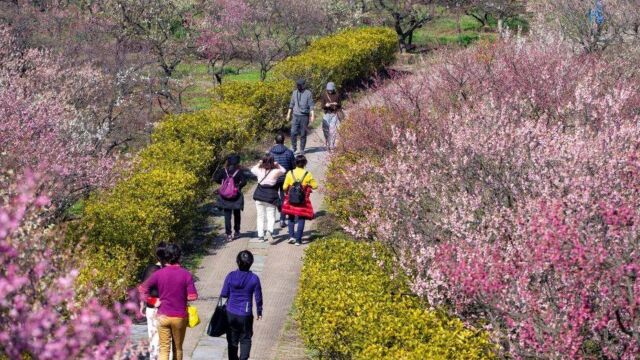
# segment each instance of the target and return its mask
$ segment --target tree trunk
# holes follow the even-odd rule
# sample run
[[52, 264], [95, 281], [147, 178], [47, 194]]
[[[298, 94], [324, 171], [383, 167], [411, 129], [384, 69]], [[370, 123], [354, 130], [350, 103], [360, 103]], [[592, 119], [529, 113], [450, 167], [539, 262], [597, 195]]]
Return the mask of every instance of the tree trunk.
[[266, 67], [261, 65], [260, 74], [260, 81], [265, 81], [267, 74], [268, 71]]

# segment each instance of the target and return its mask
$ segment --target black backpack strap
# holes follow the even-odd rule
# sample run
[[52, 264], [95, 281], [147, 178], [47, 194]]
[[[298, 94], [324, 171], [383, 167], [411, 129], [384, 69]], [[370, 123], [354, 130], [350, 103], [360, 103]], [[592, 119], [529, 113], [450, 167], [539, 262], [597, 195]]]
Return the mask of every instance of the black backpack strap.
[[297, 178], [296, 178], [293, 170], [290, 170], [291, 175], [293, 180], [294, 180], [294, 185], [297, 181], [298, 182]]
[[258, 185], [261, 185], [262, 181], [264, 181], [269, 174], [272, 170], [271, 168], [265, 175], [258, 183]]
[[305, 171], [305, 172], [301, 180], [300, 181], [301, 185], [302, 184], [308, 173], [308, 171]]

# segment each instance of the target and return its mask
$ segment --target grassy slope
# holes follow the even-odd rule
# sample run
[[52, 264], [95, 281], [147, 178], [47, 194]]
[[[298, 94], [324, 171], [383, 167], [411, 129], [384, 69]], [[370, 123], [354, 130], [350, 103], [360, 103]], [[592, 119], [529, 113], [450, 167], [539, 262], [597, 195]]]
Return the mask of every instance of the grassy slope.
[[436, 47], [457, 44], [467, 45], [479, 39], [491, 39], [495, 38], [495, 34], [483, 31], [481, 23], [472, 17], [465, 15], [460, 17], [460, 22], [461, 34], [457, 32], [456, 18], [451, 16], [445, 16], [437, 18], [427, 24], [422, 28], [416, 31], [414, 35], [414, 45], [419, 46]]
[[[199, 110], [207, 108], [211, 106], [209, 91], [215, 86], [212, 80], [212, 76], [208, 72], [206, 62], [192, 60], [194, 61], [184, 62], [178, 66], [175, 73], [175, 78], [188, 81], [191, 85], [183, 92], [183, 101], [188, 110]], [[251, 67], [238, 70], [238, 69], [231, 67], [225, 69], [228, 73], [224, 76], [223, 81], [259, 81], [260, 75], [259, 70]]]

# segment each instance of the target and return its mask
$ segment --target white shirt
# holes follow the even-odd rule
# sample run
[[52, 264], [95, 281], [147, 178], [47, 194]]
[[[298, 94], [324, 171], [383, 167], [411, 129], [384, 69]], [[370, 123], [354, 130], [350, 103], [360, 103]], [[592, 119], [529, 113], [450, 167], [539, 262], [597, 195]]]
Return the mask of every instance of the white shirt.
[[[266, 186], [271, 186], [276, 185], [278, 178], [286, 173], [286, 170], [282, 166], [278, 164], [276, 168], [270, 171], [260, 167], [260, 163], [251, 168], [251, 173], [256, 176], [261, 185]], [[266, 175], [268, 172], [268, 176]], [[259, 181], [264, 180], [261, 182]]]

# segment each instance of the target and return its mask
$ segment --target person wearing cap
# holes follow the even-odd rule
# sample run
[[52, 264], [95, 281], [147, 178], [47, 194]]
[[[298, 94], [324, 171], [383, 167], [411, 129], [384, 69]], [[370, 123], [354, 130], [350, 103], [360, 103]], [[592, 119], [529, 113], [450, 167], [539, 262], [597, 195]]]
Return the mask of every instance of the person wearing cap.
[[309, 124], [313, 122], [315, 118], [314, 111], [314, 104], [312, 92], [308, 89], [306, 89], [306, 81], [303, 79], [299, 79], [296, 83], [296, 88], [292, 93], [292, 94], [287, 115], [287, 121], [292, 120], [291, 125], [291, 137], [292, 149], [294, 152], [298, 152], [297, 139], [300, 135], [300, 144], [299, 153], [304, 154], [306, 144], [308, 128]]
[[341, 120], [342, 112], [341, 96], [337, 91], [334, 82], [328, 82], [326, 86], [326, 91], [321, 96], [321, 102], [324, 112], [322, 126], [326, 147], [328, 151], [332, 151], [335, 147], [337, 134], [337, 130]]
[[[247, 183], [246, 177], [244, 176], [243, 171], [239, 165], [240, 161], [240, 157], [236, 154], [228, 156], [224, 168], [220, 169], [214, 174], [213, 179], [217, 184], [222, 184], [225, 179], [229, 177], [233, 177], [234, 184], [238, 188], [238, 192], [233, 198], [226, 198], [218, 193], [215, 206], [219, 208], [223, 209], [225, 222], [225, 230], [227, 240], [231, 240], [240, 236], [241, 218], [241, 212], [244, 208], [244, 198], [242, 193], [242, 189]], [[234, 236], [232, 232], [231, 220], [233, 214], [234, 225], [233, 223]]]

